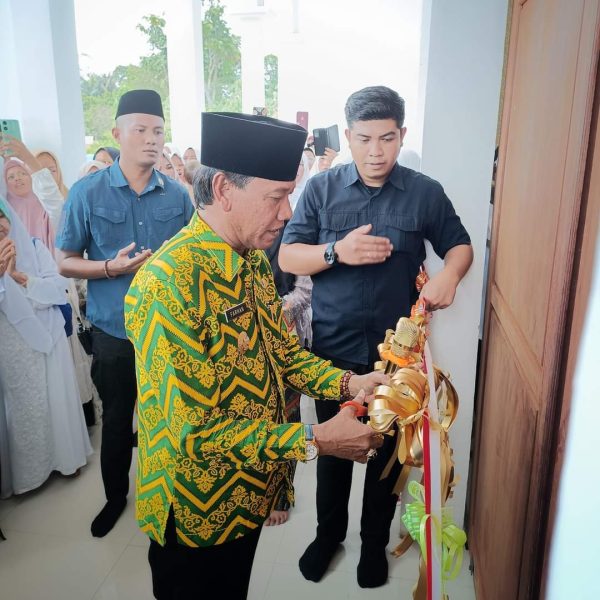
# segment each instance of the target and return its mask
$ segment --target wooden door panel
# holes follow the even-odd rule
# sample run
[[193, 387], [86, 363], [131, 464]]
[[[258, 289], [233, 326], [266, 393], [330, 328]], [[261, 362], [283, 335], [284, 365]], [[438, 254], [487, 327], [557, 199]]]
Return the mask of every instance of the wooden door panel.
[[509, 600], [537, 598], [541, 567], [540, 553], [544, 545], [549, 501], [546, 494], [551, 482], [555, 427], [560, 409], [559, 383], [563, 348], [569, 321], [568, 307], [577, 236], [600, 43], [600, 3], [596, 0], [513, 0], [492, 236], [481, 381], [477, 411], [475, 459], [469, 536], [475, 567], [475, 578], [478, 600]]
[[[477, 511], [473, 525], [478, 535], [470, 537], [474, 552], [482, 558], [477, 565], [478, 572], [487, 574], [477, 578], [477, 598], [512, 599], [517, 598], [523, 547], [523, 540], [532, 466], [532, 460], [538, 412], [532, 410], [531, 392], [521, 384], [520, 368], [515, 362], [511, 344], [507, 339], [498, 318], [491, 315], [490, 333], [496, 341], [488, 356], [489, 376], [486, 387], [486, 405], [490, 408], [483, 414], [482, 427], [486, 441], [481, 448], [480, 464], [490, 465], [489, 469], [482, 469], [478, 479], [480, 491], [477, 502], [481, 509]], [[485, 548], [494, 548], [493, 552], [485, 552]], [[518, 419], [512, 419], [512, 415], [518, 415]], [[497, 569], [497, 565], [502, 565], [502, 570]]]
[[521, 8], [510, 112], [510, 125], [505, 154], [502, 218], [499, 224], [495, 274], [494, 281], [518, 322], [538, 361], [542, 366], [546, 332], [546, 318], [548, 313], [563, 180], [569, 136], [570, 121], [578, 53], [578, 45], [572, 42], [573, 31], [579, 31], [583, 9], [583, 0], [569, 2], [569, 10], [558, 10], [561, 0], [536, 1], [530, 0]]

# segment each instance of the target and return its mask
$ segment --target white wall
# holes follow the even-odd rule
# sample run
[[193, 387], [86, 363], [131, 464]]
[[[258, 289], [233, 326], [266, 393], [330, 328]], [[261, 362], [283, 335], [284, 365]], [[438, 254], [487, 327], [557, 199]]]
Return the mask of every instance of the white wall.
[[[422, 172], [441, 182], [471, 236], [475, 257], [473, 266], [459, 287], [454, 305], [433, 315], [431, 342], [434, 361], [450, 373], [460, 398], [460, 410], [450, 436], [458, 474], [461, 478], [452, 502], [457, 523], [462, 523], [466, 494], [474, 401], [477, 349], [483, 281], [483, 271], [490, 191], [500, 93], [507, 11], [507, 0], [481, 0], [474, 2], [467, 0], [427, 0], [431, 6], [425, 7], [424, 14], [431, 13], [430, 28], [424, 23], [423, 34], [428, 42], [428, 56], [423, 114]], [[428, 261], [428, 270], [431, 275], [441, 268], [442, 262], [436, 258]], [[434, 253], [428, 248], [428, 256]]]
[[2, 34], [0, 38], [0, 66], [3, 80], [6, 76], [8, 90], [6, 98], [2, 92], [0, 99], [0, 116], [20, 119], [23, 139], [30, 149], [45, 148], [55, 151], [60, 158], [66, 183], [71, 184], [76, 178], [78, 169], [85, 158], [83, 118], [75, 30], [75, 20], [72, 0], [57, 2], [50, 0], [5, 0], [0, 3], [0, 15], [2, 19]]
[[589, 308], [583, 335], [573, 387], [573, 395], [564, 462], [561, 478], [557, 516], [552, 545], [547, 592], [547, 600], [562, 600], [566, 598], [576, 598], [580, 600], [595, 600], [600, 598], [600, 580], [598, 576], [600, 527], [600, 472], [598, 465], [597, 407], [600, 396], [600, 379], [597, 374], [600, 363], [600, 287], [600, 238], [597, 242], [593, 282], [588, 303]]

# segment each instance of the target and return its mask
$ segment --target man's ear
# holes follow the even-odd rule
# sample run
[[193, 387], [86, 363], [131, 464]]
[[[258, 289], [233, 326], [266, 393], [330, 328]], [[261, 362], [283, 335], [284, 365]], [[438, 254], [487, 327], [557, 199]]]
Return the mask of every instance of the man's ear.
[[230, 212], [232, 207], [232, 190], [233, 184], [228, 180], [223, 172], [219, 172], [214, 175], [212, 182], [212, 188], [213, 202], [220, 205], [224, 212]]
[[348, 128], [346, 128], [344, 134], [345, 132], [345, 136], [348, 142], [350, 143], [350, 129]]

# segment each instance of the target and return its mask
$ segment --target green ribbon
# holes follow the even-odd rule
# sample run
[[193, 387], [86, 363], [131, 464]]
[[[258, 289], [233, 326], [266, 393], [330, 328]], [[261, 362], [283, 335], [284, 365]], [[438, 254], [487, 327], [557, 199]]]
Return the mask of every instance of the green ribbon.
[[422, 556], [427, 562], [426, 523], [431, 518], [432, 530], [439, 544], [441, 540], [442, 550], [442, 582], [455, 579], [459, 573], [462, 565], [464, 547], [467, 539], [466, 533], [453, 522], [451, 509], [442, 507], [442, 524], [441, 529], [438, 521], [425, 511], [424, 495], [425, 491], [423, 485], [415, 481], [411, 481], [408, 485], [408, 491], [415, 501], [407, 505], [402, 520], [412, 538], [419, 543]]

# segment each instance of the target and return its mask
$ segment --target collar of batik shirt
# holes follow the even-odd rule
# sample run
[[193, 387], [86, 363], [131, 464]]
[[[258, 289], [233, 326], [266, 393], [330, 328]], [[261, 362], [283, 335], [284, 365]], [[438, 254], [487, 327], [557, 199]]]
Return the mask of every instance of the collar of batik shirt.
[[215, 233], [213, 229], [196, 213], [193, 216], [190, 222], [189, 227], [192, 233], [201, 246], [214, 257], [221, 272], [223, 278], [231, 282], [243, 265], [247, 263], [255, 271], [261, 263], [260, 251], [254, 250], [248, 251], [245, 257], [237, 253], [234, 249]]

